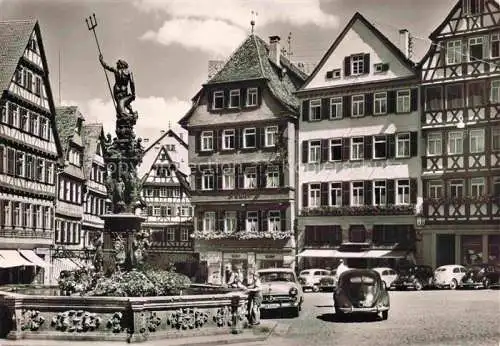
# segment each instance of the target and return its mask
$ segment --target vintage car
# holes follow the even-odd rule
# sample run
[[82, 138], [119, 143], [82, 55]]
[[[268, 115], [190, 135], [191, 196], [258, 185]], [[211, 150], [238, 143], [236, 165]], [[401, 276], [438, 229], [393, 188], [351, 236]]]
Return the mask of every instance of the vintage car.
[[332, 291], [336, 288], [337, 284], [336, 270], [333, 270], [330, 275], [324, 277], [320, 279], [319, 284], [319, 290], [322, 291]]
[[459, 282], [461, 282], [467, 271], [465, 267], [461, 265], [445, 265], [437, 268], [434, 272], [434, 285], [438, 288], [444, 288], [446, 287], [452, 290], [457, 289]]
[[466, 268], [467, 271], [460, 282], [458, 283], [460, 288], [485, 288], [496, 287], [500, 286], [500, 268], [493, 265], [483, 264], [473, 265]]
[[333, 294], [335, 313], [339, 318], [343, 318], [347, 314], [354, 314], [358, 313], [379, 315], [380, 313], [383, 320], [387, 319], [389, 314], [390, 304], [389, 295], [383, 284], [380, 276], [376, 271], [368, 269], [353, 269], [344, 272], [340, 275], [337, 287]]
[[382, 279], [383, 284], [386, 289], [389, 289], [394, 281], [398, 276], [398, 275], [394, 269], [386, 267], [378, 267], [376, 268], [372, 268], [373, 270], [378, 272]]
[[262, 290], [263, 300], [261, 306], [261, 310], [287, 310], [291, 312], [294, 317], [298, 317], [302, 308], [303, 300], [304, 300], [303, 291], [293, 270], [289, 268], [271, 268], [269, 269], [262, 269], [258, 271], [259, 276], [262, 284]]
[[422, 265], [413, 265], [399, 268], [398, 273], [398, 277], [394, 280], [390, 286], [390, 288], [398, 290], [412, 288], [418, 291], [424, 288], [429, 288], [433, 286], [433, 281], [434, 277], [432, 268], [430, 266]]
[[319, 286], [320, 280], [323, 278], [331, 275], [330, 271], [323, 269], [309, 269], [299, 272], [299, 281], [304, 291], [310, 288], [314, 292], [318, 292], [320, 287]]

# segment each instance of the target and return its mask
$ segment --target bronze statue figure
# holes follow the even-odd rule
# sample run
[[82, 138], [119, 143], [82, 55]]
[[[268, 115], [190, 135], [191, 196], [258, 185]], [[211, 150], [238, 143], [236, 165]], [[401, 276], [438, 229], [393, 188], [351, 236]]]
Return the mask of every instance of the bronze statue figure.
[[[113, 94], [116, 104], [117, 112], [118, 116], [125, 116], [127, 112], [130, 114], [134, 113], [130, 104], [135, 100], [135, 84], [133, 79], [133, 75], [128, 69], [128, 63], [121, 59], [117, 61], [115, 68], [107, 64], [103, 59], [102, 54], [100, 54], [99, 59], [102, 66], [107, 70], [115, 74], [115, 83], [113, 89]], [[130, 85], [130, 94], [128, 89]]]

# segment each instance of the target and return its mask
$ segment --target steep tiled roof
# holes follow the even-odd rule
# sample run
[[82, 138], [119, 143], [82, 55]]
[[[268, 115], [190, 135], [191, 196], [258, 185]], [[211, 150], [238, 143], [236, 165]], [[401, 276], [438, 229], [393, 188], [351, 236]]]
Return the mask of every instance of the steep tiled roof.
[[56, 124], [64, 155], [66, 155], [68, 148], [69, 143], [75, 132], [75, 128], [77, 124], [78, 119], [82, 117], [76, 106], [68, 106], [64, 107], [56, 107]]
[[29, 42], [29, 40], [34, 29], [36, 22], [35, 20], [19, 20], [17, 21], [0, 21], [0, 90], [6, 90], [8, 87], [20, 59]]
[[83, 170], [84, 174], [87, 179], [90, 177], [90, 173], [92, 168], [92, 164], [99, 140], [103, 134], [103, 125], [99, 123], [93, 124], [85, 124], [83, 127], [83, 143], [84, 147], [83, 162]]

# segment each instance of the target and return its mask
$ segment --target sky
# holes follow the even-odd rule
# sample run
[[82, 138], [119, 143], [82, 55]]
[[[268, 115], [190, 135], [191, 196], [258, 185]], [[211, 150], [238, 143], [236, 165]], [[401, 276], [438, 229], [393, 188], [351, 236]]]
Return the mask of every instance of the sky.
[[[103, 122], [106, 132], [114, 132], [114, 110], [104, 74], [98, 60], [99, 55], [94, 37], [84, 20], [95, 12], [97, 22], [96, 32], [105, 61], [112, 65], [119, 59], [125, 59], [134, 75], [137, 99], [132, 105], [140, 113], [136, 130], [137, 134], [152, 141], [160, 136], [162, 130], [179, 129], [177, 123], [190, 107], [191, 99], [207, 80], [208, 60], [227, 60], [231, 54], [251, 32], [250, 20], [255, 19], [255, 33], [267, 41], [269, 36], [278, 35], [294, 63], [302, 62], [311, 71], [356, 11], [362, 14], [394, 43], [398, 45], [398, 30], [404, 28], [408, 29], [414, 38], [415, 49], [412, 59], [418, 62], [429, 48], [428, 36], [444, 19], [457, 0], [216, 0], [0, 0], [0, 20], [36, 18], [40, 24], [49, 67], [51, 86], [56, 105], [78, 105], [88, 123]], [[115, 82], [110, 74], [111, 85]], [[290, 45], [287, 39], [291, 33]]]

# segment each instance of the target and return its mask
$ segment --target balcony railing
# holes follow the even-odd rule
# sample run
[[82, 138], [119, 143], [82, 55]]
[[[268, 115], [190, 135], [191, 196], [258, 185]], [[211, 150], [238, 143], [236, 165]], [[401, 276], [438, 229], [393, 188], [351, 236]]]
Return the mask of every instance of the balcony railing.
[[196, 231], [191, 234], [191, 237], [195, 239], [209, 240], [220, 239], [236, 239], [240, 240], [259, 239], [267, 239], [280, 240], [287, 239], [292, 237], [294, 233], [293, 231], [283, 231], [251, 231], [237, 231], [233, 232], [217, 231]]
[[372, 205], [354, 206], [342, 206], [338, 207], [330, 206], [324, 206], [316, 208], [305, 208], [301, 210], [301, 216], [370, 216], [393, 215], [415, 215], [415, 204], [409, 204], [407, 205], [392, 205], [376, 206]]

